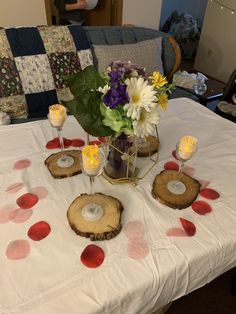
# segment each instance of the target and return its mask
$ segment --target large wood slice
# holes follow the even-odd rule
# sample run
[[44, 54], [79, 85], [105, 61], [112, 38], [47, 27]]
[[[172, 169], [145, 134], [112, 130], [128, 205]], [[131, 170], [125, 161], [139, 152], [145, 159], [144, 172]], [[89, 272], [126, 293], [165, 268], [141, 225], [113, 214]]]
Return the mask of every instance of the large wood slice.
[[[159, 200], [162, 203], [172, 208], [181, 209], [185, 208], [190, 206], [197, 197], [200, 190], [200, 183], [195, 179], [191, 177], [184, 173], [180, 173], [175, 170], [165, 170], [158, 174], [155, 178], [153, 183], [152, 194], [154, 198]], [[169, 181], [179, 180], [186, 186], [186, 190], [183, 194], [177, 195], [171, 192], [167, 187]]]
[[[69, 207], [67, 213], [67, 218], [69, 223], [71, 227], [78, 235], [89, 238], [93, 241], [102, 240], [108, 240], [113, 238], [120, 232], [122, 227], [121, 222], [121, 215], [123, 208], [121, 202], [117, 199], [111, 196], [106, 195], [99, 193], [93, 194], [95, 195], [82, 194], [75, 199]], [[104, 212], [103, 216], [99, 219], [95, 221], [88, 221], [83, 218], [82, 214], [82, 210], [84, 206], [92, 202], [99, 205], [103, 208]]]
[[[146, 144], [140, 146], [137, 152], [137, 156], [140, 157], [147, 157], [151, 156], [159, 151], [160, 142], [158, 137], [157, 137], [150, 135], [147, 137], [146, 138]], [[135, 152], [136, 148], [136, 146], [134, 145], [129, 149], [129, 153], [132, 154]]]
[[69, 156], [70, 156], [74, 159], [74, 163], [72, 166], [65, 168], [59, 167], [57, 164], [57, 160], [62, 156], [62, 152], [54, 153], [49, 156], [45, 161], [45, 164], [49, 170], [52, 176], [57, 179], [69, 177], [76, 175], [80, 173], [81, 173], [80, 159], [81, 151], [79, 150], [66, 150], [65, 153]]

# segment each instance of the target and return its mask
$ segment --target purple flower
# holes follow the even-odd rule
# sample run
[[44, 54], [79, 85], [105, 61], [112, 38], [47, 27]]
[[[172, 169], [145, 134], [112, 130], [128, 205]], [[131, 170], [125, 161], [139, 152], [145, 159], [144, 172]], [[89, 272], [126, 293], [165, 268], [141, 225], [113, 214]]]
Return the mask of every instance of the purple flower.
[[123, 82], [122, 84], [118, 84], [117, 86], [113, 86], [106, 94], [103, 99], [104, 104], [111, 109], [115, 109], [118, 105], [122, 105], [126, 104], [129, 100], [128, 94], [127, 94], [126, 90], [126, 86]]

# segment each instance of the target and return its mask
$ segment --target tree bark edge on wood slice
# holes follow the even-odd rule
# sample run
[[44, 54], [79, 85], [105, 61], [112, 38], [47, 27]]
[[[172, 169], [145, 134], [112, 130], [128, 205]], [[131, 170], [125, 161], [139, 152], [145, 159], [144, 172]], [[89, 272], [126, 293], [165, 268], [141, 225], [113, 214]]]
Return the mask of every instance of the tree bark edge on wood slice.
[[69, 156], [70, 156], [74, 159], [74, 163], [72, 166], [65, 168], [59, 167], [57, 164], [57, 160], [62, 156], [63, 152], [59, 152], [51, 154], [44, 162], [52, 176], [56, 179], [58, 179], [70, 177], [78, 174], [81, 173], [80, 159], [81, 151], [79, 150], [66, 150], [65, 153]]
[[[151, 135], [150, 135], [146, 137], [146, 142], [150, 145], [142, 146], [140, 147], [137, 152], [137, 156], [140, 157], [149, 157], [153, 155], [159, 151], [160, 143], [159, 138]], [[135, 152], [135, 145], [130, 148], [129, 153], [132, 154]]]
[[[153, 183], [152, 194], [154, 198], [158, 200], [163, 204], [169, 207], [176, 209], [181, 209], [189, 207], [193, 203], [197, 197], [199, 193], [200, 189], [200, 183], [195, 179], [184, 173], [180, 173], [175, 170], [165, 170], [159, 173], [155, 178]], [[167, 187], [167, 183], [174, 180], [179, 180], [186, 186], [186, 191], [182, 194], [178, 195], [171, 193]]]
[[[113, 238], [118, 235], [122, 228], [121, 219], [121, 215], [123, 210], [123, 206], [121, 202], [117, 199], [111, 196], [100, 193], [95, 193], [94, 195], [82, 194], [75, 199], [71, 204], [68, 209], [67, 214], [67, 218], [70, 226], [75, 233], [83, 237], [90, 238], [91, 241], [96, 241], [109, 240]], [[101, 218], [96, 221], [88, 221], [84, 219], [81, 213], [84, 206], [92, 202], [99, 204], [104, 210], [104, 214]]]

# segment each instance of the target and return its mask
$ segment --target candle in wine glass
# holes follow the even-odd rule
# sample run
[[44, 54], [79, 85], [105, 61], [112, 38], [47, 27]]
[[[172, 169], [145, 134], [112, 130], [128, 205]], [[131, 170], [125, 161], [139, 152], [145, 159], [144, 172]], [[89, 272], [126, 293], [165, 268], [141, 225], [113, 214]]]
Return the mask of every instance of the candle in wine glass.
[[67, 108], [60, 104], [54, 104], [56, 105], [51, 105], [49, 108], [49, 119], [52, 126], [56, 128], [61, 128], [64, 124], [65, 121], [67, 117]]
[[98, 146], [96, 145], [86, 145], [82, 150], [82, 159], [84, 171], [90, 176], [96, 176], [100, 172], [101, 166], [101, 158]]
[[196, 150], [198, 140], [195, 137], [191, 136], [185, 136], [181, 138], [178, 147], [178, 156], [183, 160], [187, 160], [191, 158], [195, 152]]

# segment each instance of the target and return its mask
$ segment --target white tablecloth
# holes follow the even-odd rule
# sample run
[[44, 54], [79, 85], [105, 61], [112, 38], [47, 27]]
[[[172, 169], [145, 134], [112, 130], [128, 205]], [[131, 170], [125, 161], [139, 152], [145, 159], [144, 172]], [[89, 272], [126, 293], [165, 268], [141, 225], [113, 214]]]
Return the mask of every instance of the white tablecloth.
[[[145, 239], [148, 243], [149, 253], [145, 258], [137, 260], [130, 258], [127, 253], [127, 238], [122, 230], [118, 236], [108, 241], [94, 242], [105, 251], [105, 260], [101, 266], [94, 269], [87, 268], [80, 262], [80, 256], [85, 247], [90, 244], [90, 240], [76, 235], [69, 227], [66, 216], [68, 207], [78, 195], [89, 191], [89, 180], [83, 174], [64, 179], [53, 179], [44, 164], [44, 160], [53, 152], [45, 148], [45, 144], [57, 135], [46, 120], [17, 125], [0, 126], [0, 209], [9, 204], [14, 204], [19, 196], [36, 187], [43, 186], [48, 192], [48, 196], [39, 201], [34, 208], [32, 217], [23, 223], [8, 222], [0, 225], [0, 312], [33, 314], [112, 313], [139, 314], [148, 313], [204, 285], [236, 265], [236, 157], [236, 125], [216, 115], [206, 108], [190, 100], [181, 98], [170, 101], [168, 110], [163, 113], [158, 129], [161, 143], [159, 162], [145, 178], [135, 187], [128, 185], [111, 185], [102, 176], [95, 180], [95, 190], [116, 197], [123, 203], [124, 209], [122, 219], [123, 228], [130, 221], [142, 221], [145, 227]], [[214, 189], [220, 193], [220, 198], [207, 201], [214, 210], [207, 215], [201, 216], [194, 212], [191, 207], [181, 210], [174, 210], [161, 204], [151, 196], [151, 189], [154, 177], [160, 172], [167, 161], [174, 160], [171, 154], [179, 138], [184, 135], [194, 135], [199, 141], [197, 153], [188, 163], [195, 171], [195, 178], [210, 181], [209, 187]], [[10, 241], [24, 239], [29, 242], [31, 249], [30, 253], [26, 258], [14, 261], [7, 258], [6, 249]], [[170, 237], [165, 234], [169, 228], [180, 227], [179, 216], [189, 220], [195, 224], [197, 231], [193, 237]], [[50, 223], [51, 231], [48, 237], [40, 241], [34, 241], [27, 237], [27, 230], [35, 223], [42, 220]], [[62, 134], [68, 138], [87, 138], [73, 117], [68, 117]], [[32, 162], [30, 167], [16, 171], [13, 167], [15, 161], [26, 158]], [[24, 187], [15, 194], [6, 193], [6, 188], [16, 182], [24, 182]], [[198, 195], [198, 200], [204, 199]]]

